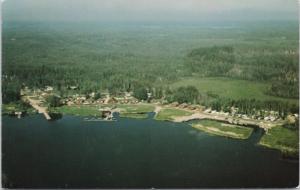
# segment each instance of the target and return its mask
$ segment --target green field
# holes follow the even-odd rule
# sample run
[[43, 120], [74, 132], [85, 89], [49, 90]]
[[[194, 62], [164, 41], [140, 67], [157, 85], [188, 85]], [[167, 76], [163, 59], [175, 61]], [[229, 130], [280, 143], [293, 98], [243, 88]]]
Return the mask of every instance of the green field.
[[241, 80], [225, 78], [209, 78], [191, 77], [183, 78], [177, 82], [173, 83], [171, 86], [173, 88], [178, 88], [178, 87], [191, 85], [194, 86], [201, 92], [207, 93], [208, 92], [219, 95], [221, 97], [229, 98], [234, 99], [247, 99], [268, 100], [276, 100], [289, 101], [293, 103], [297, 103], [299, 101], [296, 99], [290, 99], [282, 98], [266, 95], [265, 92], [269, 87], [269, 83], [256, 82]]
[[174, 117], [183, 116], [187, 116], [192, 115], [192, 112], [184, 111], [186, 110], [181, 110], [173, 108], [164, 108], [166, 109], [162, 109], [155, 117], [156, 120], [164, 120], [173, 121], [174, 119]]
[[18, 104], [16, 103], [11, 103], [7, 104], [2, 104], [2, 114], [8, 114], [12, 112], [19, 111], [21, 111], [22, 110]]
[[130, 105], [128, 104], [116, 104], [117, 108], [121, 109], [121, 112], [128, 113], [144, 113], [153, 112], [154, 110], [154, 106], [149, 104], [133, 104], [135, 105], [131, 104]]
[[239, 139], [248, 139], [251, 134], [253, 130], [252, 128], [248, 127], [244, 127], [236, 125], [226, 124], [221, 122], [209, 120], [200, 120], [195, 123], [191, 124], [192, 127], [206, 132], [210, 134], [227, 137]]
[[81, 105], [83, 106], [64, 106], [53, 108], [52, 107], [51, 112], [58, 112], [64, 114], [74, 115], [83, 116], [99, 116], [101, 115], [101, 111], [99, 111], [99, 107], [95, 106], [85, 105]]
[[12, 102], [14, 103], [4, 104], [0, 105], [2, 106], [1, 108], [2, 114], [10, 114], [16, 112], [20, 112], [35, 113], [35, 111], [32, 107], [28, 106], [29, 107], [25, 106], [23, 106], [19, 103], [21, 102]]
[[100, 116], [102, 111], [98, 110], [107, 107], [111, 109], [116, 108], [120, 109], [120, 117], [141, 118], [147, 118], [147, 113], [149, 112], [153, 112], [154, 110], [154, 106], [150, 105], [130, 105], [120, 104], [112, 105], [114, 104], [110, 104], [106, 105], [99, 106], [95, 105], [85, 105], [77, 106], [79, 105], [68, 106], [64, 106], [53, 108], [51, 108], [50, 112], [56, 112], [66, 114], [84, 116]]
[[154, 111], [154, 106], [152, 105], [145, 105], [147, 104], [139, 105], [141, 104], [137, 105], [119, 104], [118, 103], [117, 108], [121, 109], [120, 110], [120, 117], [125, 117], [139, 119], [144, 119], [148, 117], [148, 113]]
[[121, 112], [119, 116], [122, 117], [130, 118], [139, 119], [145, 119], [149, 116], [148, 115], [147, 113], [125, 113]]
[[299, 151], [299, 131], [297, 130], [293, 130], [285, 128], [281, 126], [277, 126], [269, 130], [261, 139], [259, 143], [261, 145], [271, 148], [277, 149], [284, 153], [288, 154], [289, 155], [298, 155]]

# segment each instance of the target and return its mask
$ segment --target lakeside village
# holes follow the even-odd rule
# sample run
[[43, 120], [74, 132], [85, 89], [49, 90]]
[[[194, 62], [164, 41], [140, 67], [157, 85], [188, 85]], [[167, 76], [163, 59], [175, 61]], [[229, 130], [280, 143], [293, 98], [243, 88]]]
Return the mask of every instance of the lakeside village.
[[[259, 123], [264, 124], [280, 124], [284, 122], [277, 111], [273, 111], [257, 110], [253, 115], [239, 114], [237, 108], [231, 107], [230, 112], [224, 112], [222, 111], [218, 112], [210, 108], [206, 108], [203, 106], [184, 103], [180, 104], [177, 102], [169, 103], [162, 98], [161, 100], [153, 99], [151, 93], [147, 93], [148, 101], [139, 100], [133, 96], [133, 92], [127, 92], [121, 93], [117, 96], [112, 96], [106, 92], [99, 94], [93, 92], [87, 95], [81, 95], [75, 93], [78, 87], [74, 86], [69, 86], [68, 89], [75, 92], [73, 94], [66, 97], [61, 97], [56, 94], [54, 88], [50, 86], [46, 86], [42, 89], [31, 89], [26, 86], [24, 86], [21, 90], [20, 94], [23, 101], [29, 104], [38, 112], [44, 114], [46, 118], [50, 120], [51, 118], [48, 113], [50, 108], [46, 98], [51, 97], [57, 97], [59, 106], [85, 106], [100, 105], [99, 112], [97, 116], [101, 117], [105, 120], [112, 120], [114, 112], [121, 112], [122, 110], [110, 105], [139, 105], [143, 104], [154, 105], [156, 113], [163, 108], [174, 108], [189, 111], [193, 113], [201, 113], [208, 117], [200, 117], [178, 118], [173, 121], [185, 121], [200, 118], [198, 119], [205, 118], [219, 120], [223, 120], [235, 124], [253, 124], [255, 125]], [[289, 123], [293, 123], [297, 122], [299, 118], [299, 114], [290, 114], [285, 118]], [[16, 115], [20, 118], [25, 113], [21, 111], [16, 111], [10, 114]], [[244, 121], [250, 121], [245, 123]]]
[[238, 139], [246, 139], [250, 137], [255, 127], [262, 128], [265, 132], [258, 144], [266, 147], [280, 150], [285, 156], [292, 157], [298, 157], [299, 150], [298, 131], [298, 123], [299, 115], [290, 113], [286, 117], [282, 118], [278, 112], [272, 111], [259, 110], [251, 113], [253, 115], [240, 114], [237, 108], [231, 107], [230, 112], [218, 111], [199, 105], [184, 103], [180, 104], [176, 102], [169, 103], [163, 99], [152, 99], [152, 94], [147, 92], [148, 100], [144, 101], [134, 97], [132, 92], [126, 92], [113, 96], [106, 92], [100, 93], [93, 92], [87, 95], [83, 95], [77, 94], [77, 86], [69, 86], [70, 94], [60, 97], [53, 87], [47, 86], [42, 89], [30, 89], [25, 86], [20, 90], [21, 100], [19, 103], [8, 105], [3, 105], [2, 113], [12, 115], [20, 118], [24, 115], [34, 113], [42, 113], [47, 120], [53, 120], [61, 118], [63, 114], [83, 116], [85, 121], [115, 121], [114, 113], [118, 113], [119, 117], [123, 117], [139, 119], [147, 118], [149, 112], [154, 112], [155, 114], [153, 119], [162, 121], [181, 122], [194, 121], [188, 124], [194, 128], [213, 135], [221, 136]]

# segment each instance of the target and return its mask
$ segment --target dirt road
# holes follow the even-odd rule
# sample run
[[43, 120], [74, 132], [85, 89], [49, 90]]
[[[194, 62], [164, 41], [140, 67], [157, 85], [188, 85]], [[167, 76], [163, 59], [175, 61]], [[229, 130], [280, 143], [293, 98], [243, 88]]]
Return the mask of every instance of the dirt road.
[[47, 111], [47, 108], [45, 107], [40, 106], [41, 102], [40, 100], [33, 99], [36, 97], [34, 96], [27, 96], [26, 98], [31, 106], [39, 112], [37, 113], [42, 113], [45, 117], [47, 120], [51, 120], [51, 118]]

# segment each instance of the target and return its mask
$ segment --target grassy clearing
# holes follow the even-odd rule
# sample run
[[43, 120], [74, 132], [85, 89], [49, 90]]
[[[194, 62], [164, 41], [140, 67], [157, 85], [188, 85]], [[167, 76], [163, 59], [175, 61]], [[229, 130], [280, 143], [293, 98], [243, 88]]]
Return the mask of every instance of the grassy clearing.
[[100, 116], [101, 112], [100, 112], [98, 107], [94, 106], [86, 105], [84, 105], [79, 106], [63, 106], [55, 108], [54, 108], [50, 111], [55, 112], [57, 112], [65, 114], [73, 115], [84, 116]]
[[8, 104], [2, 104], [2, 114], [8, 114], [12, 112], [18, 111], [22, 111], [21, 110], [18, 105], [19, 104], [14, 103], [10, 103]]
[[174, 117], [184, 116], [188, 116], [193, 114], [193, 113], [188, 111], [172, 108], [164, 108], [166, 109], [162, 109], [155, 117], [156, 120], [164, 120], [173, 121], [174, 119]]
[[281, 126], [277, 126], [269, 130], [261, 139], [259, 143], [261, 145], [271, 148], [278, 149], [282, 152], [289, 155], [298, 155], [299, 149], [299, 131], [297, 130], [293, 130], [285, 128]]
[[2, 114], [8, 114], [16, 112], [24, 112], [26, 111], [28, 113], [34, 113], [35, 111], [32, 107], [28, 106], [27, 108], [27, 106], [25, 107], [20, 104], [21, 103], [16, 102], [15, 103], [3, 104], [2, 105]]
[[137, 119], [144, 119], [148, 117], [148, 113], [154, 111], [155, 107], [152, 105], [142, 104], [144, 105], [138, 104], [132, 105], [122, 104], [118, 104], [117, 107], [118, 108], [120, 109], [120, 117], [134, 118]]
[[238, 80], [225, 78], [208, 78], [192, 77], [188, 77], [190, 78], [185, 78], [171, 85], [172, 88], [177, 88], [181, 86], [186, 86], [190, 85], [194, 86], [199, 89], [200, 92], [206, 92], [204, 93], [210, 92], [218, 95], [222, 97], [234, 99], [251, 99], [253, 98], [259, 100], [280, 100], [289, 101], [292, 103], [296, 103], [299, 101], [296, 99], [290, 99], [282, 98], [271, 96], [265, 94], [266, 89], [270, 86], [266, 83], [255, 82], [242, 80]]
[[120, 117], [141, 118], [146, 118], [148, 117], [147, 113], [149, 112], [153, 112], [154, 110], [154, 106], [150, 105], [137, 105], [109, 104], [107, 105], [100, 105], [102, 106], [96, 105], [82, 105], [64, 106], [53, 108], [49, 111], [54, 112], [56, 112], [66, 114], [82, 116], [100, 116], [101, 112], [99, 109], [101, 108], [105, 108], [107, 107], [111, 109], [114, 108], [119, 108], [120, 110]]
[[118, 103], [117, 108], [121, 109], [121, 112], [124, 113], [144, 113], [153, 112], [155, 108], [153, 105], [141, 104], [133, 104], [135, 105], [129, 104], [131, 105], [127, 104], [119, 104]]
[[147, 113], [122, 113], [121, 111], [120, 116], [121, 117], [131, 118], [138, 119], [145, 119], [149, 116], [148, 115]]
[[248, 139], [251, 134], [253, 130], [252, 128], [239, 126], [237, 125], [226, 124], [221, 122], [209, 120], [201, 120], [193, 124], [191, 124], [192, 127], [206, 132], [211, 134], [233, 138], [240, 139]]

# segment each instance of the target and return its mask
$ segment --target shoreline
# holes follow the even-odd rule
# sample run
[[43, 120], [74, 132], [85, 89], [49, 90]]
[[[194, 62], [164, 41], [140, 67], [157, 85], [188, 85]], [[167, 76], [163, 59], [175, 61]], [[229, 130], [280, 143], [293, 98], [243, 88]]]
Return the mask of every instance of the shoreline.
[[[232, 116], [225, 116], [218, 113], [205, 113], [199, 110], [191, 110], [186, 108], [182, 108], [175, 106], [169, 105], [171, 104], [166, 105], [146, 103], [128, 104], [105, 104], [83, 105], [62, 106], [60, 109], [54, 111], [63, 115], [67, 113], [67, 114], [80, 116], [94, 116], [101, 113], [100, 108], [109, 108], [112, 113], [118, 112], [120, 117], [136, 119], [147, 119], [146, 115], [151, 112], [155, 114], [153, 118], [154, 120], [163, 121], [169, 121], [177, 123], [186, 122], [194, 120], [209, 120], [226, 123], [234, 125], [243, 126], [255, 126], [263, 129], [266, 133], [274, 128], [282, 126], [284, 123], [284, 121], [274, 121], [276, 122], [248, 119], [239, 118]], [[294, 149], [287, 147], [267, 144], [262, 142], [263, 136], [257, 144], [269, 148], [280, 150], [283, 154], [287, 152], [290, 153], [295, 153]], [[175, 111], [167, 114], [171, 115], [163, 117], [157, 118], [161, 114], [167, 110]], [[227, 137], [235, 138], [231, 135], [233, 134], [228, 134]], [[213, 134], [220, 136], [226, 136], [226, 135], [217, 134]], [[247, 138], [235, 137], [238, 139], [245, 139]], [[204, 132], [209, 133], [209, 130]]]
[[[198, 130], [206, 132], [206, 133], [218, 136], [220, 136], [235, 139], [245, 140], [249, 138], [251, 135], [253, 131], [253, 129], [251, 129], [244, 127], [243, 131], [244, 130], [247, 130], [247, 134], [237, 133], [239, 132], [234, 132], [234, 130], [222, 130], [217, 127], [214, 127], [214, 126], [199, 124], [199, 123], [197, 124], [191, 124], [192, 127]], [[237, 125], [233, 127], [232, 128], [242, 129], [243, 128]]]
[[[224, 122], [231, 124], [242, 125], [242, 126], [247, 125], [251, 125], [256, 126], [262, 128], [266, 131], [274, 127], [283, 125], [285, 120], [273, 121], [268, 121], [253, 119], [246, 119], [233, 116], [229, 115], [223, 115], [219, 112], [213, 113], [206, 113], [203, 111], [195, 110], [191, 110], [186, 108], [182, 108], [175, 106], [169, 104], [165, 105], [146, 103], [128, 104], [121, 104], [115, 103], [113, 104], [100, 104], [78, 105], [66, 105], [57, 107], [50, 111], [45, 108], [41, 110], [39, 105], [38, 110], [35, 105], [29, 104], [40, 113], [47, 113], [56, 112], [64, 114], [64, 113], [68, 113], [67, 110], [63, 110], [60, 108], [73, 108], [77, 109], [86, 108], [95, 108], [99, 107], [103, 108], [104, 107], [110, 109], [111, 113], [117, 112], [121, 115], [122, 114], [126, 117], [125, 115], [130, 116], [130, 114], [146, 114], [150, 112], [154, 112], [155, 114], [154, 119], [159, 120], [163, 120], [175, 122], [177, 123], [186, 122], [193, 120], [201, 120], [206, 119]], [[187, 115], [172, 115], [168, 118], [156, 119], [157, 115], [166, 109], [170, 109], [191, 113]], [[83, 115], [83, 116], [100, 114], [102, 110], [93, 110], [94, 112], [93, 114], [80, 112], [73, 115]], [[147, 106], [146, 110], [142, 108], [140, 111], [130, 110], [126, 110], [128, 106], [131, 110], [132, 107], [138, 107], [141, 106]]]

